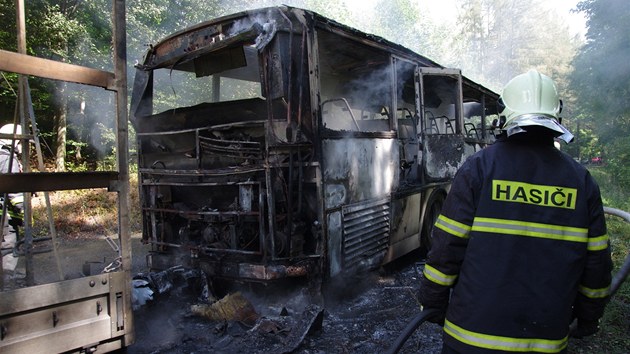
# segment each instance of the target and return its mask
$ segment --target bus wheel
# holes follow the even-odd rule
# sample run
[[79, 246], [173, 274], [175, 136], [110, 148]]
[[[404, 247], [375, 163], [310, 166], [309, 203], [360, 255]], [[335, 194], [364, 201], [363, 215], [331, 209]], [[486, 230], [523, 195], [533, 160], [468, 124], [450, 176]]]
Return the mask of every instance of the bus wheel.
[[435, 223], [437, 219], [441, 212], [445, 197], [444, 192], [438, 191], [432, 194], [427, 205], [423, 221], [422, 228], [420, 244], [420, 251], [423, 256], [426, 256], [431, 248], [432, 242], [432, 232]]

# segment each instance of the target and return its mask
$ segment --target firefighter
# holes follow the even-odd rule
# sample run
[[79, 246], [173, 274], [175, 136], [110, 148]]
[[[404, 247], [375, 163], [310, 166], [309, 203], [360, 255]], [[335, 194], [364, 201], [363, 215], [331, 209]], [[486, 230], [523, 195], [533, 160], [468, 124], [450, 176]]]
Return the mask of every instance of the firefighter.
[[549, 77], [532, 70], [512, 79], [503, 89], [499, 102], [499, 118], [502, 132], [496, 142], [469, 158], [457, 173], [433, 232], [433, 243], [424, 269], [419, 296], [424, 308], [440, 309], [440, 315], [430, 320], [443, 325], [443, 353], [565, 353], [569, 336], [581, 337], [597, 333], [599, 320], [609, 299], [612, 266], [608, 238], [599, 187], [585, 168], [554, 146], [554, 138], [570, 142], [574, 136], [557, 121], [562, 105], [553, 82]]
[[[7, 139], [0, 139], [0, 173], [18, 173], [22, 172], [22, 168], [19, 157], [21, 150], [21, 144], [19, 140]], [[7, 195], [7, 210], [8, 218], [4, 218], [13, 228], [16, 234], [23, 222], [23, 193], [12, 193]], [[11, 135], [16, 134], [21, 136], [21, 126], [12, 124], [6, 124], [0, 128], [0, 134]]]

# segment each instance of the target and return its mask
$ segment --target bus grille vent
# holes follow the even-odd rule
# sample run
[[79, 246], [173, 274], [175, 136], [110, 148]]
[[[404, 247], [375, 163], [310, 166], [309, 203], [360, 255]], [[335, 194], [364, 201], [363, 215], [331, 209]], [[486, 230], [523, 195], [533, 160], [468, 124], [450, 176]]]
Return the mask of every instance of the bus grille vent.
[[389, 198], [364, 202], [349, 206], [343, 207], [343, 228], [344, 232], [343, 249], [343, 257], [344, 269], [361, 268], [371, 268], [379, 266], [387, 250], [389, 234]]

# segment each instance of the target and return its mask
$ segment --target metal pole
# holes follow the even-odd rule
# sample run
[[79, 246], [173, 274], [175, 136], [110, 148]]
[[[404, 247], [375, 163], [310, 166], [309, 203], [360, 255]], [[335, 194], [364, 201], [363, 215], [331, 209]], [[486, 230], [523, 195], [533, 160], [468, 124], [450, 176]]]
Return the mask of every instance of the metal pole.
[[[30, 87], [27, 80], [25, 83], [25, 92], [24, 96], [26, 100], [25, 106], [28, 110], [28, 112], [32, 129], [32, 134], [38, 160], [38, 170], [43, 173], [45, 169], [43, 158], [43, 155], [39, 138], [39, 130], [38, 132], [30, 91]], [[44, 195], [48, 220], [53, 252], [56, 263], [59, 280], [65, 280], [58, 249], [58, 242], [49, 193], [45, 190]], [[26, 146], [30, 143], [26, 141], [22, 146]], [[30, 222], [29, 224], [29, 231], [30, 229]]]
[[118, 182], [117, 187], [118, 201], [119, 240], [121, 247], [121, 261], [127, 287], [123, 297], [125, 332], [125, 345], [133, 344], [135, 335], [134, 331], [131, 298], [131, 271], [132, 267], [131, 254], [131, 241], [129, 215], [129, 198], [128, 131], [127, 98], [127, 63], [126, 40], [126, 23], [125, 0], [113, 0], [112, 21], [113, 19], [114, 59], [117, 119], [116, 121], [117, 141]]
[[[32, 254], [31, 205], [31, 197], [30, 193], [24, 193], [24, 236], [25, 258], [26, 282], [28, 286], [34, 285], [33, 263]], [[19, 54], [26, 54], [26, 42], [25, 19], [24, 0], [16, 0], [17, 43], [17, 49]], [[26, 91], [28, 87], [26, 75], [19, 75], [19, 108], [22, 131], [26, 132], [27, 122], [26, 115], [28, 111], [26, 105]], [[24, 144], [22, 152], [22, 162], [23, 172], [30, 172], [29, 160], [30, 144]]]

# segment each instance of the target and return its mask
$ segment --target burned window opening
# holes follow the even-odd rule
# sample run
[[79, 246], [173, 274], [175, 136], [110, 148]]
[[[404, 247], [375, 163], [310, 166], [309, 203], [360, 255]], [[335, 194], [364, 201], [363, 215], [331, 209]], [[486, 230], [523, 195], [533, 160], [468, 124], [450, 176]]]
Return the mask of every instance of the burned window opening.
[[391, 130], [392, 94], [391, 90], [392, 74], [391, 60], [389, 54], [344, 38], [340, 38], [329, 32], [322, 31], [319, 36], [320, 62], [320, 85], [322, 105], [322, 122], [325, 129], [336, 131], [371, 132], [385, 132]]
[[458, 119], [459, 83], [458, 79], [450, 76], [436, 75], [430, 75], [428, 76], [423, 76], [424, 100], [425, 107], [424, 116], [425, 116], [424, 129], [425, 134], [433, 135], [438, 134], [455, 134], [460, 132]]

